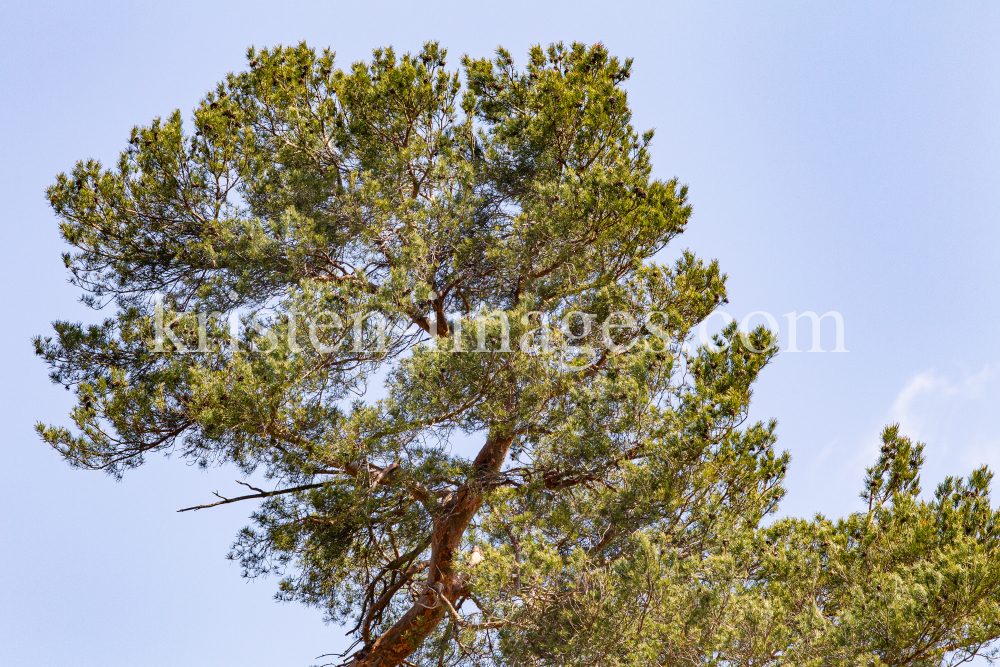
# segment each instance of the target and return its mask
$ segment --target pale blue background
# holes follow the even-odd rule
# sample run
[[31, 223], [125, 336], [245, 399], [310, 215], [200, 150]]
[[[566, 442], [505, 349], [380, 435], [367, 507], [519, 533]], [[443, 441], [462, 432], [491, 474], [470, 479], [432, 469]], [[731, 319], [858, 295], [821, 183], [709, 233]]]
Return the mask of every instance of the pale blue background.
[[342, 67], [384, 44], [414, 50], [426, 39], [441, 39], [456, 66], [462, 53], [484, 56], [501, 43], [521, 59], [530, 43], [558, 40], [604, 41], [613, 53], [637, 59], [629, 90], [638, 128], [657, 128], [653, 152], [657, 174], [690, 183], [695, 215], [679, 245], [720, 260], [730, 277], [732, 315], [763, 309], [779, 317], [792, 310], [840, 311], [846, 320], [848, 354], [784, 354], [762, 375], [754, 414], [779, 419], [780, 444], [793, 454], [783, 512], [840, 514], [857, 509], [861, 474], [876, 455], [878, 429], [893, 419], [929, 444], [925, 487], [984, 462], [1000, 464], [995, 403], [1000, 393], [997, 272], [1000, 157], [1000, 5], [984, 3], [637, 3], [254, 3], [164, 2], [146, 5], [5, 2], [0, 5], [0, 209], [3, 291], [0, 492], [0, 666], [75, 665], [310, 665], [316, 655], [342, 647], [341, 630], [322, 625], [319, 612], [270, 601], [276, 582], [245, 583], [223, 555], [252, 508], [234, 506], [177, 515], [174, 510], [236, 488], [234, 471], [203, 472], [159, 458], [118, 484], [100, 474], [73, 471], [36, 439], [31, 427], [36, 420], [65, 423], [70, 395], [50, 385], [28, 342], [55, 318], [87, 317], [65, 279], [56, 224], [42, 193], [57, 172], [88, 156], [110, 161], [125, 144], [131, 126], [193, 105], [225, 72], [244, 67], [244, 47], [299, 42], [336, 48]]

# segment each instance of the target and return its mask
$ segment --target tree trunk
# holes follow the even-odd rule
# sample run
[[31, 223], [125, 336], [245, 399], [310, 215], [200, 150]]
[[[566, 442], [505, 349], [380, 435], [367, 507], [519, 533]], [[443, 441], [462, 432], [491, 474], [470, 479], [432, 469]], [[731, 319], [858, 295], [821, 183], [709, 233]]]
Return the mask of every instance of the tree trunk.
[[474, 462], [476, 472], [473, 479], [466, 483], [442, 503], [439, 516], [435, 518], [427, 587], [414, 604], [393, 626], [353, 657], [347, 667], [398, 667], [406, 657], [419, 647], [447, 612], [447, 606], [441, 599], [442, 595], [453, 604], [464, 594], [465, 583], [454, 570], [456, 553], [469, 524], [481, 506], [492, 476], [499, 471], [513, 440], [509, 437], [495, 437], [491, 435]]

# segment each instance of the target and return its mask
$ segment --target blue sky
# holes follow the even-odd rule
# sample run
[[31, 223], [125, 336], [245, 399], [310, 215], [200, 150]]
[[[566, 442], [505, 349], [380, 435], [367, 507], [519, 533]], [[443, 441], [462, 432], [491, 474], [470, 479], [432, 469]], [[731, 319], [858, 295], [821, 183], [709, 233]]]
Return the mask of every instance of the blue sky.
[[[637, 129], [656, 128], [652, 154], [657, 175], [689, 183], [694, 213], [689, 230], [663, 257], [685, 248], [718, 260], [730, 277], [730, 315], [767, 311], [778, 318], [781, 338], [787, 342], [786, 312], [837, 311], [844, 316], [847, 353], [783, 353], [764, 373], [755, 394], [754, 417], [779, 419], [779, 445], [792, 453], [782, 514], [840, 514], [856, 510], [863, 468], [875, 459], [880, 427], [894, 420], [928, 445], [924, 488], [985, 462], [1000, 468], [1000, 437], [994, 425], [1000, 391], [998, 264], [1000, 245], [1000, 5], [984, 3], [538, 3], [190, 3], [4, 3], [0, 25], [0, 212], [4, 321], [0, 337], [6, 381], [0, 384], [3, 458], [0, 467], [0, 665], [310, 665], [317, 655], [343, 647], [341, 629], [322, 625], [320, 612], [271, 601], [275, 581], [245, 582], [223, 556], [251, 508], [237, 505], [183, 515], [174, 511], [236, 488], [234, 470], [199, 471], [174, 460], [156, 460], [117, 483], [99, 474], [71, 470], [34, 436], [33, 422], [66, 423], [71, 395], [50, 385], [28, 342], [54, 319], [89, 319], [66, 280], [55, 221], [42, 193], [56, 173], [89, 156], [109, 162], [126, 143], [129, 129], [178, 108], [186, 113], [224, 73], [243, 67], [245, 47], [299, 42], [336, 49], [342, 67], [385, 44], [408, 51], [433, 38], [449, 48], [451, 65], [464, 53], [483, 57], [502, 44], [522, 59], [529, 45], [560, 40], [603, 41], [614, 54], [636, 58], [629, 90]], [[799, 349], [808, 349], [808, 327], [803, 321]]]

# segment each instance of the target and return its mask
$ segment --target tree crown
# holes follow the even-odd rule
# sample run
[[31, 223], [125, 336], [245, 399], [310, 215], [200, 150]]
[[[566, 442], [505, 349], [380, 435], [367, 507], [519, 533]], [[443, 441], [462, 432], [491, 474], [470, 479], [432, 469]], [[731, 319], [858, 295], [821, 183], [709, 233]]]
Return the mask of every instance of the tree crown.
[[[865, 512], [840, 520], [760, 522], [778, 506], [788, 454], [774, 452], [775, 423], [746, 423], [752, 383], [774, 353], [772, 332], [724, 330], [712, 345], [691, 350], [688, 333], [725, 299], [725, 275], [687, 251], [670, 267], [651, 261], [686, 225], [691, 211], [680, 183], [652, 178], [649, 151], [652, 134], [633, 130], [624, 83], [632, 68], [598, 44], [533, 47], [522, 70], [502, 48], [494, 59], [462, 58], [463, 74], [446, 69], [446, 50], [431, 42], [415, 55], [376, 49], [372, 60], [337, 70], [333, 54], [300, 46], [248, 51], [249, 69], [228, 76], [195, 109], [190, 133], [178, 112], [135, 129], [115, 168], [84, 160], [47, 191], [65, 239], [75, 250], [64, 259], [87, 304], [116, 311], [99, 325], [56, 322], [56, 336], [34, 341], [55, 382], [77, 389], [76, 430], [39, 425], [40, 434], [73, 465], [121, 475], [153, 452], [173, 453], [205, 466], [229, 464], [266, 477], [274, 488], [218, 501], [263, 500], [230, 554], [249, 576], [281, 573], [279, 597], [322, 607], [331, 620], [348, 624], [357, 639], [351, 665], [450, 664], [857, 664], [938, 664], [943, 656], [979, 653], [998, 632], [994, 516], [987, 499], [988, 471], [943, 484], [934, 502], [917, 500], [922, 447], [887, 429], [883, 454], [864, 482]], [[882, 609], [889, 620], [877, 630], [856, 610]]]

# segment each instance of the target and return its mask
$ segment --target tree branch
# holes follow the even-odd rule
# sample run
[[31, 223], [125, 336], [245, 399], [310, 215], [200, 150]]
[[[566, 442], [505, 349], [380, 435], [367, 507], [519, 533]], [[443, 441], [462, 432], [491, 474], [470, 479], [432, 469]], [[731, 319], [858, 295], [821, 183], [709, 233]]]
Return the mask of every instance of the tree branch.
[[250, 499], [263, 498], [317, 488], [324, 486], [329, 482], [319, 482], [321, 483], [310, 484], [267, 492], [263, 491], [259, 493], [232, 498], [224, 498], [221, 501], [209, 504], [190, 507], [178, 510], [178, 512], [183, 512], [208, 508]]

